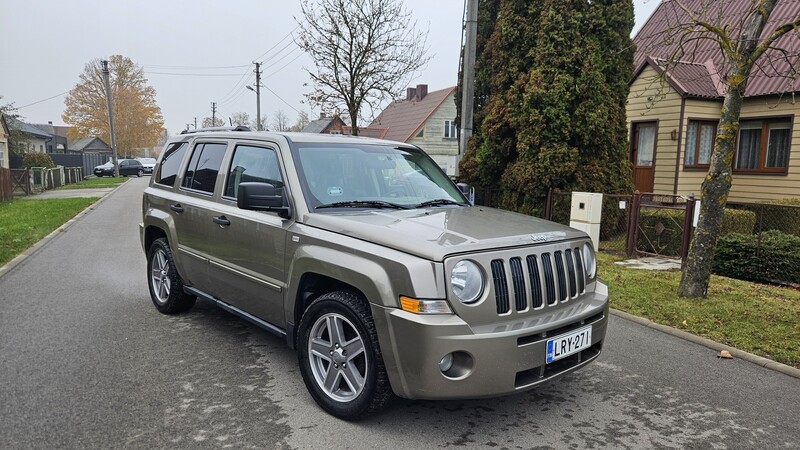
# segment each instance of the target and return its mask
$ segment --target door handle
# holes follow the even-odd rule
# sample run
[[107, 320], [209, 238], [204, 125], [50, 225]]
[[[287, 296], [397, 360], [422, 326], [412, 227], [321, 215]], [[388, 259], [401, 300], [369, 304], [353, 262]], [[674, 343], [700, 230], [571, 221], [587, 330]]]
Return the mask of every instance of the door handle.
[[184, 212], [184, 208], [179, 204], [171, 204], [170, 207], [171, 210], [177, 212], [177, 213], [181, 213]]
[[212, 218], [213, 222], [221, 226], [228, 226], [232, 223], [224, 216], [215, 216], [213, 217]]

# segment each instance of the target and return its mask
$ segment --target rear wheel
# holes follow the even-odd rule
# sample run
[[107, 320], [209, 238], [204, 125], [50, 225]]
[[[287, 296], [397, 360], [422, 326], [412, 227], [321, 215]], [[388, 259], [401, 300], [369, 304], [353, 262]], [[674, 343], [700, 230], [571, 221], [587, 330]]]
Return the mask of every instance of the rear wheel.
[[175, 267], [173, 254], [165, 238], [159, 238], [152, 244], [148, 253], [148, 285], [153, 303], [158, 310], [165, 314], [174, 314], [189, 310], [195, 303], [196, 297], [184, 292], [183, 283]]
[[361, 419], [386, 407], [394, 397], [383, 362], [376, 331], [368, 303], [362, 296], [346, 291], [339, 291], [323, 295], [312, 303], [300, 320], [298, 346], [298, 358], [304, 381], [312, 397], [321, 407], [334, 416], [347, 420]]

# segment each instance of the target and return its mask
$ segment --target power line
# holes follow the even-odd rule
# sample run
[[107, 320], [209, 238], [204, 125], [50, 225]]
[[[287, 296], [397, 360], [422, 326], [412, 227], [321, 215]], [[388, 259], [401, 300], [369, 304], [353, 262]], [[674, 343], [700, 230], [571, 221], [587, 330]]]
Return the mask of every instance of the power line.
[[269, 68], [273, 67], [283, 60], [297, 51], [303, 51], [299, 47], [295, 47], [294, 49], [285, 54], [279, 58], [277, 59], [269, 61], [271, 62], [264, 68]]
[[264, 77], [270, 77], [278, 73], [285, 68], [291, 64], [305, 54], [306, 53], [302, 52], [301, 53], [280, 68], [266, 76]]
[[153, 72], [145, 71], [145, 74], [173, 75], [178, 76], [186, 76], [209, 77], [229, 77], [242, 76], [238, 73], [232, 74], [213, 74], [191, 73], [184, 73], [162, 72]]
[[18, 110], [40, 103], [59, 97], [67, 94], [71, 91], [66, 91], [56, 95], [40, 100], [34, 102], [23, 106], [17, 107], [15, 108]]
[[274, 95], [285, 104], [294, 110], [298, 113], [300, 113], [300, 111], [282, 98], [276, 93], [273, 90], [266, 86], [262, 86]]
[[141, 64], [140, 67], [148, 67], [160, 69], [173, 70], [207, 70], [226, 69], [241, 68], [248, 67], [248, 65], [217, 66], [179, 66], [161, 65], [157, 65]]
[[282, 39], [277, 42], [271, 47], [266, 51], [257, 57], [252, 60], [256, 60], [260, 59], [266, 55], [275, 48], [282, 42], [292, 35], [293, 32], [297, 30], [300, 26], [300, 24], [297, 25], [297, 26], [288, 33]]
[[240, 86], [250, 72], [249, 69], [252, 65], [252, 63], [247, 66], [247, 70], [245, 72], [241, 74], [241, 77], [234, 86], [234, 87], [229, 90], [222, 98], [221, 101], [223, 102], [230, 98], [231, 96]]

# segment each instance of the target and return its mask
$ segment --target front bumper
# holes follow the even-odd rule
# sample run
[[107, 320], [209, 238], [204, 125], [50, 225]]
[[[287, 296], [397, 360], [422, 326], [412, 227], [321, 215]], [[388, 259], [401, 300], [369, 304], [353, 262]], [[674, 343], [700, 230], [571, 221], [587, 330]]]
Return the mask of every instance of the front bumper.
[[[608, 298], [606, 285], [598, 281], [594, 292], [563, 307], [521, 320], [473, 328], [456, 315], [438, 316], [417, 315], [397, 309], [372, 306], [385, 363], [393, 389], [398, 396], [413, 399], [447, 399], [493, 397], [528, 390], [588, 364], [599, 356], [605, 337], [608, 320]], [[565, 334], [588, 325], [592, 327], [591, 347], [546, 365], [546, 342], [550, 338]], [[439, 361], [450, 352], [456, 352], [454, 368], [445, 375], [439, 368]]]

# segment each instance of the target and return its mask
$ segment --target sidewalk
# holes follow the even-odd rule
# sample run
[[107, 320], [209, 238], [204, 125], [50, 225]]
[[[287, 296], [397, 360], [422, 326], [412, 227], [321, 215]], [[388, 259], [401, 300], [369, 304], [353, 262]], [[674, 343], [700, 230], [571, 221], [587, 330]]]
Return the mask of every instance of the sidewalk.
[[117, 188], [96, 188], [94, 189], [74, 189], [54, 190], [50, 190], [37, 194], [17, 198], [34, 200], [39, 199], [50, 199], [73, 198], [103, 197]]

